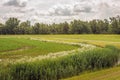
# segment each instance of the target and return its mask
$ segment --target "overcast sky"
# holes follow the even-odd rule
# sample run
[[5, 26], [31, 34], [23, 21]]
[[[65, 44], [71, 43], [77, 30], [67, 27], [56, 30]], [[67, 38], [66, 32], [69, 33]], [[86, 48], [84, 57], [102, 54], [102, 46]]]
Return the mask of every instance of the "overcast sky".
[[120, 0], [0, 0], [0, 22], [4, 22], [6, 20], [10, 17], [16, 17], [20, 19], [22, 21], [29, 20], [33, 22], [54, 23], [53, 22], [57, 23], [65, 21], [70, 21], [76, 19], [86, 20], [97, 19], [102, 19], [107, 18], [113, 16], [120, 15]]

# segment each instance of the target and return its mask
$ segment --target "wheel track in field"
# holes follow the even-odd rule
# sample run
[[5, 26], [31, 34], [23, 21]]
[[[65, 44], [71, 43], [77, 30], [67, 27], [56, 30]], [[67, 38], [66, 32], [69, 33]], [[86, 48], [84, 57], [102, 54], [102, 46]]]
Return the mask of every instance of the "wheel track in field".
[[30, 38], [31, 40], [35, 40], [48, 42], [52, 42], [65, 44], [74, 45], [78, 45], [82, 47], [88, 47], [86, 48], [91, 47], [97, 47], [91, 44], [77, 43], [79, 42], [75, 43], [77, 42], [66, 42], [62, 41], [58, 40], [60, 41], [56, 40], [50, 40], [42, 39], [34, 38]]
[[92, 45], [79, 43], [65, 42], [58, 41], [50, 40], [46, 40], [34, 38], [30, 38], [30, 40], [35, 40], [39, 41], [52, 42], [59, 43], [71, 45], [79, 45], [80, 47], [80, 48], [68, 51], [63, 51], [54, 53], [50, 53], [46, 55], [42, 55], [35, 57], [29, 57], [25, 56], [25, 57], [18, 60], [15, 62], [31, 62], [32, 61], [45, 59], [56, 58], [68, 55], [68, 54], [72, 54], [77, 51], [81, 52], [89, 50], [96, 48], [96, 46]]
[[98, 40], [93, 40], [95, 39], [91, 40], [88, 40], [77, 38], [78, 39], [74, 38], [75, 39], [67, 38], [69, 39], [63, 38], [55, 38], [53, 39], [57, 39], [68, 40], [77, 40], [88, 41], [101, 42], [114, 43], [119, 43], [120, 45], [120, 42], [116, 41], [118, 42], [110, 41]]
[[[10, 63], [23, 62], [31, 62], [32, 61], [46, 59], [51, 58], [55, 58], [65, 56], [69, 54], [71, 54], [77, 51], [81, 52], [86, 50], [90, 50], [96, 48], [96, 46], [87, 44], [79, 43], [66, 42], [60, 41], [50, 40], [46, 40], [34, 38], [30, 38], [30, 40], [34, 40], [46, 42], [52, 42], [64, 44], [72, 45], [76, 45], [80, 46], [80, 48], [68, 51], [63, 51], [54, 53], [50, 53], [46, 55], [40, 55], [36, 57], [32, 57], [24, 56], [23, 58], [15, 60], [16, 61], [9, 61], [9, 59], [5, 60]], [[2, 60], [3, 59], [0, 59], [0, 63]], [[24, 49], [20, 49], [20, 51], [22, 50]], [[16, 49], [15, 51], [17, 51]], [[28, 48], [27, 47], [27, 49], [28, 49]], [[19, 54], [19, 56], [20, 56], [20, 55]]]
[[3, 52], [3, 54], [9, 52], [14, 52], [26, 50], [31, 49], [33, 47], [26, 46], [24, 47], [23, 45], [23, 47], [11, 50], [0, 51], [1, 52]]

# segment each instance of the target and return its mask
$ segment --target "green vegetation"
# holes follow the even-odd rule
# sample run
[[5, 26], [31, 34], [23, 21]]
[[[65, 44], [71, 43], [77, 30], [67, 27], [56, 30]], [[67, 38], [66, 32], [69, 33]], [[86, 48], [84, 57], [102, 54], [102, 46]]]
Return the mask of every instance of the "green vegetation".
[[86, 21], [76, 20], [72, 21], [69, 23], [66, 22], [57, 24], [53, 23], [54, 24], [50, 24], [36, 23], [33, 25], [30, 24], [30, 21], [21, 22], [16, 18], [10, 18], [4, 23], [6, 24], [1, 24], [0, 22], [0, 34], [112, 34], [110, 33], [115, 34], [120, 34], [120, 16], [116, 16], [118, 17], [111, 17], [108, 21], [107, 19], [101, 20], [96, 20]]
[[21, 57], [26, 56], [32, 56], [32, 57], [40, 55], [45, 55], [51, 53], [53, 53], [61, 51], [66, 51], [76, 49], [79, 47], [81, 46], [79, 46], [69, 45], [57, 43], [49, 42], [45, 42], [34, 40], [33, 40], [22, 38], [17, 39], [19, 38], [0, 38], [0, 45], [1, 43], [0, 48], [1, 46], [0, 51], [0, 56], [1, 60], [3, 57], [3, 59], [11, 57], [13, 58], [17, 57], [18, 59], [17, 55], [21, 55]]
[[99, 71], [91, 72], [86, 72], [78, 76], [76, 76], [69, 78], [63, 80], [119, 80], [120, 78], [120, 67], [113, 67], [115, 68], [104, 69]]
[[23, 46], [25, 45], [19, 43], [17, 40], [18, 39], [5, 38], [0, 38], [0, 53], [3, 52], [17, 49], [22, 47]]
[[11, 79], [12, 80], [44, 80], [55, 80], [80, 74], [82, 72], [88, 70], [94, 70], [106, 68], [111, 67], [117, 64], [119, 57], [119, 50], [116, 48], [112, 46], [107, 46], [104, 48], [98, 48], [93, 50], [87, 51], [85, 51], [81, 53], [78, 52], [75, 54], [70, 55], [66, 56], [56, 59], [49, 59], [40, 61], [28, 62], [22, 63], [18, 63], [11, 65], [9, 69], [8, 68], [7, 76], [8, 77], [1, 75], [1, 79], [5, 79], [6, 78], [8, 80], [7, 78]]
[[[41, 78], [44, 80], [47, 78], [49, 80], [55, 80], [69, 77], [73, 77], [74, 78], [67, 78], [71, 80], [79, 80], [79, 78], [83, 80], [91, 79], [92, 80], [97, 79], [102, 76], [102, 77], [107, 77], [102, 79], [100, 80], [112, 80], [116, 79], [120, 80], [119, 75], [115, 75], [116, 74], [115, 69], [118, 73], [120, 72], [119, 67], [116, 69], [115, 65], [117, 64], [119, 56], [119, 50], [116, 49], [120, 47], [120, 35], [92, 35], [94, 34], [87, 35], [83, 34], [85, 35], [1, 35], [0, 38], [0, 79], [3, 80], [13, 80], [19, 78], [18, 80], [40, 80], [37, 78]], [[84, 43], [87, 47], [87, 44], [93, 44], [101, 47], [96, 48], [93, 50], [85, 51], [86, 49], [81, 52], [76, 52], [66, 56], [49, 59], [47, 58], [40, 60], [39, 60], [35, 57], [42, 58], [38, 56], [40, 56], [44, 57], [45, 56], [50, 54], [48, 53], [52, 53], [54, 54], [58, 52], [65, 51], [69, 51], [75, 49], [81, 48], [80, 46], [74, 45], [67, 45], [70, 44], [75, 43], [79, 44], [80, 43]], [[110, 67], [114, 67], [107, 72], [104, 68], [108, 68]], [[117, 47], [117, 48], [110, 46], [104, 47], [107, 45], [113, 45]], [[107, 74], [110, 75], [114, 75], [107, 78], [109, 77], [104, 76]], [[25, 61], [26, 62], [20, 60], [24, 57]], [[29, 57], [32, 57], [32, 59], [30, 58], [31, 62], [30, 60], [29, 62]], [[97, 70], [98, 70], [104, 69], [102, 71], [98, 71]], [[79, 76], [75, 77], [72, 76], [77, 76], [75, 75], [81, 75]], [[65, 42], [68, 44], [63, 44]], [[89, 70], [90, 72], [94, 73], [89, 73]], [[98, 72], [94, 72], [92, 71], [96, 71]], [[18, 61], [18, 63], [15, 62]], [[63, 54], [65, 53], [60, 53]], [[28, 58], [25, 57], [27, 56]]]
[[[26, 37], [29, 38], [36, 38], [40, 40], [45, 40], [43, 41], [52, 40], [54, 42], [59, 41], [60, 42], [64, 42], [79, 43], [84, 43], [96, 45], [101, 47], [105, 47], [107, 45], [113, 45], [119, 48], [120, 48], [120, 35], [116, 35], [110, 34], [112, 35], [108, 34], [105, 35], [101, 34], [97, 35], [93, 34], [85, 35], [87, 34], [81, 35], [72, 35], [68, 34], [70, 35], [19, 35], [19, 37], [26, 38]], [[8, 36], [2, 35], [0, 36], [3, 37], [10, 37], [8, 38], [13, 37], [18, 37], [18, 35], [8, 35], [10, 36], [6, 35]]]
[[43, 36], [44, 35], [34, 36], [32, 37], [39, 38], [45, 40], [49, 40], [60, 41], [69, 42], [82, 43], [80, 42], [85, 43], [96, 45], [101, 47], [105, 47], [107, 45], [113, 45], [119, 48], [120, 48], [120, 35], [102, 35], [104, 34], [100, 35], [95, 35], [92, 34], [88, 35], [50, 35], [52, 36], [47, 35]]
[[120, 35], [114, 35], [110, 34], [112, 35], [108, 34], [105, 35], [101, 34], [97, 35], [93, 34], [88, 34], [90, 35], [83, 34], [85, 35], [18, 35], [20, 36], [16, 35], [11, 35], [7, 36], [9, 35], [4, 36], [6, 35], [1, 35], [0, 37], [3, 38], [9, 38], [13, 37], [14, 38], [18, 37], [25, 38], [36, 38], [42, 40], [50, 40], [63, 42], [67, 42], [82, 43], [80, 42], [85, 43], [92, 44], [103, 47], [106, 45], [113, 45], [119, 48], [120, 48]]

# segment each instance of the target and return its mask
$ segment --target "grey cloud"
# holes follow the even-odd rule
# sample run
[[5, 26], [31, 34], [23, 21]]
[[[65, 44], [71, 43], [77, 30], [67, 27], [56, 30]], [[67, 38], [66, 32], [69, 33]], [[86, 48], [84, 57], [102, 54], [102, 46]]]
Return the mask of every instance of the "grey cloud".
[[84, 12], [88, 13], [92, 12], [92, 7], [88, 6], [81, 6], [80, 4], [78, 5], [74, 5], [74, 10], [73, 8], [74, 12], [81, 13], [79, 12]]
[[78, 4], [74, 4], [70, 5], [72, 4], [66, 5], [62, 5], [62, 4], [58, 6], [58, 5], [55, 6], [50, 9], [49, 13], [50, 15], [61, 16], [70, 16], [77, 15], [81, 13], [90, 13], [95, 11], [92, 11], [92, 9], [93, 7], [89, 5], [82, 4], [76, 3]]
[[24, 13], [28, 13], [36, 11], [35, 10], [35, 8], [19, 8], [15, 9], [15, 12]]
[[[73, 7], [74, 12], [81, 13], [89, 13], [94, 12], [95, 6], [95, 4], [91, 1], [90, 3], [89, 0], [83, 0], [85, 1], [81, 0], [81, 2], [79, 2], [75, 4], [74, 5], [74, 9]], [[97, 2], [97, 1], [96, 0], [96, 2]]]
[[51, 23], [54, 22], [69, 21], [75, 19], [89, 20], [94, 19], [103, 19], [112, 16], [120, 15], [120, 0], [0, 0], [0, 18], [7, 19], [5, 18], [13, 17], [17, 17], [22, 20], [27, 20], [27, 19], [32, 21], [49, 22]]
[[57, 6], [54, 6], [49, 12], [50, 15], [61, 16], [68, 16], [72, 15], [72, 10], [70, 6], [68, 5], [61, 5]]
[[3, 4], [3, 5], [7, 6], [11, 6], [20, 7], [25, 7], [27, 5], [27, 1], [15, 0], [9, 0], [9, 1]]

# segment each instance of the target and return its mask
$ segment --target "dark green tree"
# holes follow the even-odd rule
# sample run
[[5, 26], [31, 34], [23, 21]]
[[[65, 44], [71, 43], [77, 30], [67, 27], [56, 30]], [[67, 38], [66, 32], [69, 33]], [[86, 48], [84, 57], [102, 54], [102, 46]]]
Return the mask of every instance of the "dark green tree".
[[120, 16], [116, 16], [118, 17], [114, 17], [110, 18], [111, 29], [112, 33], [120, 34]]
[[14, 29], [15, 28], [19, 26], [20, 20], [19, 20], [16, 18], [9, 18], [5, 23], [5, 29], [8, 35], [9, 34], [15, 34]]

